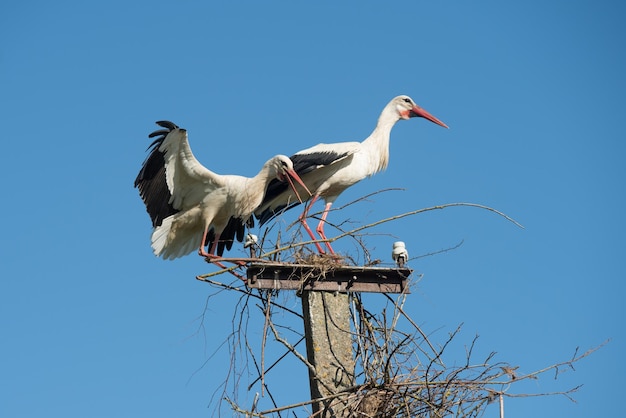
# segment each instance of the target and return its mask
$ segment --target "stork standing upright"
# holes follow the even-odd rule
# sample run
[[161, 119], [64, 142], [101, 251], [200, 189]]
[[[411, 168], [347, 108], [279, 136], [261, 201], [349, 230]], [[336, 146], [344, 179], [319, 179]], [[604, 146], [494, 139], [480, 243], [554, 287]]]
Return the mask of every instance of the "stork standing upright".
[[238, 242], [242, 240], [245, 224], [250, 220], [253, 212], [263, 200], [267, 186], [274, 179], [280, 183], [286, 180], [298, 199], [301, 199], [290, 177], [297, 181], [306, 190], [306, 186], [295, 172], [291, 160], [283, 155], [278, 155], [266, 162], [258, 174], [251, 178], [235, 175], [219, 175], [209, 170], [196, 160], [189, 145], [187, 131], [168, 121], [161, 121], [156, 123], [166, 129], [153, 132], [149, 137], [157, 137], [150, 147], [151, 151], [135, 181], [153, 223], [152, 246], [155, 255], [168, 259], [174, 259], [190, 253], [196, 248], [201, 256], [211, 259], [221, 256], [225, 245], [228, 250], [236, 234]]
[[[409, 96], [402, 95], [394, 98], [384, 108], [372, 133], [362, 142], [344, 142], [329, 144], [322, 143], [298, 152], [291, 157], [296, 172], [312, 192], [312, 197], [298, 219], [313, 240], [318, 241], [306, 221], [310, 208], [321, 197], [325, 202], [324, 210], [316, 230], [331, 254], [335, 254], [324, 232], [324, 226], [329, 210], [336, 199], [344, 190], [365, 178], [373, 175], [387, 167], [389, 159], [389, 142], [391, 130], [397, 121], [414, 117], [421, 117], [448, 129], [448, 126], [417, 105]], [[279, 182], [273, 181], [269, 184], [264, 200], [254, 213], [262, 225], [282, 211], [287, 210], [301, 203], [296, 200], [295, 192]], [[318, 251], [324, 254], [324, 250], [319, 243], [315, 242]]]

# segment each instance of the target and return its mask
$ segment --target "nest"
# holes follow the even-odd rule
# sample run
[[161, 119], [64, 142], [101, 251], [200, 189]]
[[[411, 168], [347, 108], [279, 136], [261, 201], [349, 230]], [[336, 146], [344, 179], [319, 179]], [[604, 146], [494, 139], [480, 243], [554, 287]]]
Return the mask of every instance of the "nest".
[[[512, 384], [528, 379], [533, 379], [550, 370], [556, 373], [595, 351], [598, 347], [581, 354], [575, 353], [570, 360], [552, 365], [531, 373], [519, 374], [516, 367], [504, 362], [495, 362], [493, 352], [477, 363], [472, 353], [477, 337], [464, 347], [465, 359], [444, 362], [460, 330], [460, 326], [437, 343], [430, 340], [428, 335], [404, 311], [405, 293], [393, 300], [386, 292], [381, 295], [387, 300], [386, 306], [375, 313], [367, 311], [359, 293], [350, 294], [351, 334], [355, 363], [352, 386], [323, 399], [305, 400], [287, 405], [271, 392], [271, 371], [280, 362], [291, 360], [302, 364], [314, 380], [317, 372], [301, 351], [305, 335], [301, 328], [303, 315], [287, 307], [294, 301], [281, 305], [277, 300], [275, 291], [258, 291], [208, 280], [212, 274], [197, 277], [220, 288], [216, 295], [225, 289], [240, 292], [242, 296], [233, 311], [233, 332], [227, 339], [232, 360], [230, 372], [221, 386], [223, 392], [216, 399], [224, 399], [232, 410], [247, 417], [296, 416], [299, 410], [308, 417], [312, 403], [333, 405], [333, 414], [322, 412], [319, 416], [370, 417], [477, 417], [483, 415], [488, 404], [499, 400], [502, 412], [503, 398], [507, 396], [528, 396], [561, 395], [568, 397], [579, 387], [560, 392], [525, 395], [509, 395], [507, 391]], [[261, 255], [251, 259], [259, 262], [292, 264], [312, 267], [302, 276], [296, 278], [302, 282], [320, 280], [340, 267], [359, 265], [350, 257], [314, 253], [294, 234], [290, 242], [282, 243], [280, 231], [270, 241], [267, 231], [257, 247]], [[456, 203], [417, 210], [343, 232], [333, 239], [348, 237], [356, 241], [362, 250], [358, 257], [370, 263], [368, 250], [361, 240], [363, 231], [382, 223], [433, 210], [456, 206], [467, 206], [490, 210], [520, 226], [509, 217], [493, 209], [476, 204]], [[271, 364], [265, 364], [266, 346], [272, 343], [281, 346], [277, 351], [286, 353]], [[254, 388], [258, 391], [252, 406], [244, 407], [237, 401], [240, 394], [249, 392]], [[239, 379], [245, 375], [253, 377], [246, 391]], [[259, 406], [267, 397], [257, 397], [259, 393], [269, 395], [270, 405]], [[261, 336], [260, 344], [251, 340], [249, 335]], [[248, 328], [260, 324], [264, 328], [250, 332]], [[269, 342], [268, 334], [275, 338]]]

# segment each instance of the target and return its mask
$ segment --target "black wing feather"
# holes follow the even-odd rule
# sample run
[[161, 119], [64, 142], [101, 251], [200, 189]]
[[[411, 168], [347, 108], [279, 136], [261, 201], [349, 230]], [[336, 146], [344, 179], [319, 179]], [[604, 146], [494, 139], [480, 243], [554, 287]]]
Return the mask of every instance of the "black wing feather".
[[157, 124], [167, 129], [153, 132], [149, 135], [149, 138], [157, 137], [150, 145], [147, 150], [150, 152], [136, 178], [133, 186], [138, 189], [147, 211], [151, 219], [153, 227], [160, 226], [165, 218], [179, 212], [169, 203], [171, 196], [166, 180], [164, 153], [159, 150], [166, 136], [173, 130], [178, 128], [178, 126], [168, 121], [158, 121]]
[[[301, 177], [305, 174], [310, 172], [316, 169], [320, 166], [325, 166], [330, 164], [349, 155], [349, 152], [339, 153], [327, 151], [328, 152], [322, 152], [299, 154], [295, 154], [290, 157], [292, 161], [295, 172]], [[292, 203], [278, 206], [278, 207], [267, 209], [257, 216], [260, 225], [263, 225], [278, 215], [299, 205], [301, 203], [296, 201]], [[289, 184], [275, 179], [268, 184], [264, 201], [268, 201], [273, 199], [288, 190]]]
[[320, 166], [325, 166], [333, 163], [338, 160], [343, 158], [349, 154], [349, 152], [341, 153], [327, 151], [325, 152], [321, 152], [302, 154], [296, 154], [290, 157], [294, 165], [294, 169], [299, 176], [303, 175], [314, 170]]
[[[222, 256], [225, 250], [229, 250], [231, 249], [235, 239], [239, 242], [243, 241], [245, 233], [245, 226], [254, 227], [254, 222], [251, 216], [247, 222], [240, 218], [231, 217], [227, 225], [220, 235], [220, 239], [216, 248], [215, 255]], [[215, 233], [213, 229], [211, 229], [208, 234], [204, 244], [210, 249], [215, 241]]]

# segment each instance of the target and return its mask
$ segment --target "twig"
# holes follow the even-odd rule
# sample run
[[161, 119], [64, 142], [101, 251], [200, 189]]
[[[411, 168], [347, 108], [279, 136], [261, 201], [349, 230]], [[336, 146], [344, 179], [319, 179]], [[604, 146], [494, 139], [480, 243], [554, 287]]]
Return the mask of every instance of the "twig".
[[588, 350], [582, 354], [578, 355], [577, 356], [578, 348], [577, 348], [574, 355], [570, 360], [554, 364], [533, 372], [524, 375], [511, 377], [509, 381], [504, 382], [504, 384], [508, 384], [514, 381], [519, 381], [527, 379], [535, 379], [539, 375], [551, 370], [556, 370], [555, 380], [558, 375], [558, 371], [559, 367], [566, 365], [572, 367], [573, 363], [577, 362], [582, 359], [588, 356], [594, 352], [598, 350], [607, 344], [611, 340], [606, 340], [599, 345]]
[[452, 207], [459, 207], [461, 206], [478, 208], [492, 212], [502, 217], [524, 230], [523, 226], [512, 218], [502, 212], [487, 206], [479, 204], [463, 202], [440, 205], [424, 208], [408, 212], [371, 223], [367, 224], [339, 234], [333, 237], [327, 239], [311, 240], [298, 243], [292, 243], [275, 249], [262, 254], [260, 258], [267, 258], [277, 253], [282, 252], [316, 243], [334, 242], [347, 236], [351, 236], [361, 231], [386, 223], [413, 215], [435, 210], [441, 210]]
[[[413, 321], [411, 317], [407, 315], [405, 311], [400, 307], [398, 307], [399, 312], [401, 313], [418, 332], [422, 337], [423, 339], [428, 345], [432, 351], [437, 357], [432, 361], [439, 361], [439, 363], [442, 367], [446, 367], [445, 366], [439, 357], [437, 352], [426, 335], [417, 324]], [[388, 294], [384, 293], [384, 296], [392, 302], [394, 301]]]
[[[196, 276], [197, 280], [205, 282], [218, 287], [221, 287], [227, 290], [231, 290], [239, 292], [247, 296], [255, 298], [263, 301], [263, 298], [250, 292], [250, 289], [237, 287], [216, 281], [203, 278], [198, 278], [201, 276]], [[303, 318], [302, 314], [296, 312], [291, 309], [279, 304], [274, 303], [274, 305], [278, 307], [286, 312], [290, 313], [300, 318]]]
[[[292, 351], [289, 350], [284, 353], [276, 360], [265, 370], [265, 375], [269, 372], [282, 360]], [[261, 378], [259, 375], [253, 382], [249, 384], [247, 390], [249, 391]], [[294, 348], [298, 346], [301, 342], [305, 340], [305, 337], [301, 337], [301, 339], [294, 344], [293, 343]]]

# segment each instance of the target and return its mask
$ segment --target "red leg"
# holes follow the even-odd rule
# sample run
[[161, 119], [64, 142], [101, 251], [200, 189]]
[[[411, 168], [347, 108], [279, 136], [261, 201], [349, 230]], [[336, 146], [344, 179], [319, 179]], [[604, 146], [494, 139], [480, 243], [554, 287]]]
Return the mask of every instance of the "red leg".
[[[247, 283], [247, 278], [245, 278], [236, 272], [232, 270], [228, 270], [228, 272], [240, 279], [245, 283]], [[225, 266], [223, 263], [216, 261], [209, 261], [213, 264], [214, 264], [223, 269], [227, 269], [230, 267]], [[211, 255], [207, 258], [218, 258], [220, 257], [213, 255]]]
[[[331, 206], [332, 206], [332, 203], [327, 203], [326, 205], [320, 221], [316, 229], [319, 235], [322, 239], [327, 240], [327, 238], [324, 232], [324, 227], [327, 216]], [[329, 251], [329, 253], [334, 255], [335, 253], [330, 244], [330, 242], [325, 242], [326, 245]]]
[[[207, 261], [212, 263], [223, 269], [229, 269], [224, 264], [216, 261], [211, 260], [222, 257], [214, 255], [215, 249], [217, 248], [217, 244], [219, 240], [220, 234], [215, 234], [215, 238], [210, 250], [208, 253], [204, 250], [204, 243], [206, 239], [208, 232], [208, 226], [204, 232], [200, 247], [198, 252], [200, 256], [204, 257]], [[229, 272], [246, 283], [247, 279], [230, 269]], [[242, 264], [245, 265], [245, 263]]]
[[[299, 220], [302, 225], [305, 229], [313, 241], [317, 241], [318, 239], [313, 233], [306, 221], [307, 215], [308, 217], [308, 212], [319, 196], [316, 194], [306, 206], [302, 214], [300, 215]], [[321, 246], [318, 242], [314, 242], [314, 243], [318, 250], [319, 254], [324, 254], [325, 252]]]
[[215, 255], [215, 251], [217, 247], [218, 242], [221, 234], [217, 233], [216, 232], [215, 237], [213, 243], [209, 252], [210, 255]]
[[[198, 253], [201, 256], [207, 258], [212, 256], [212, 251], [211, 251], [207, 253], [204, 248], [204, 243], [205, 243], [208, 232], [209, 227], [207, 226], [204, 231], [200, 245]], [[219, 237], [219, 233], [216, 237], [215, 243], [216, 241], [217, 243], [217, 237]]]

